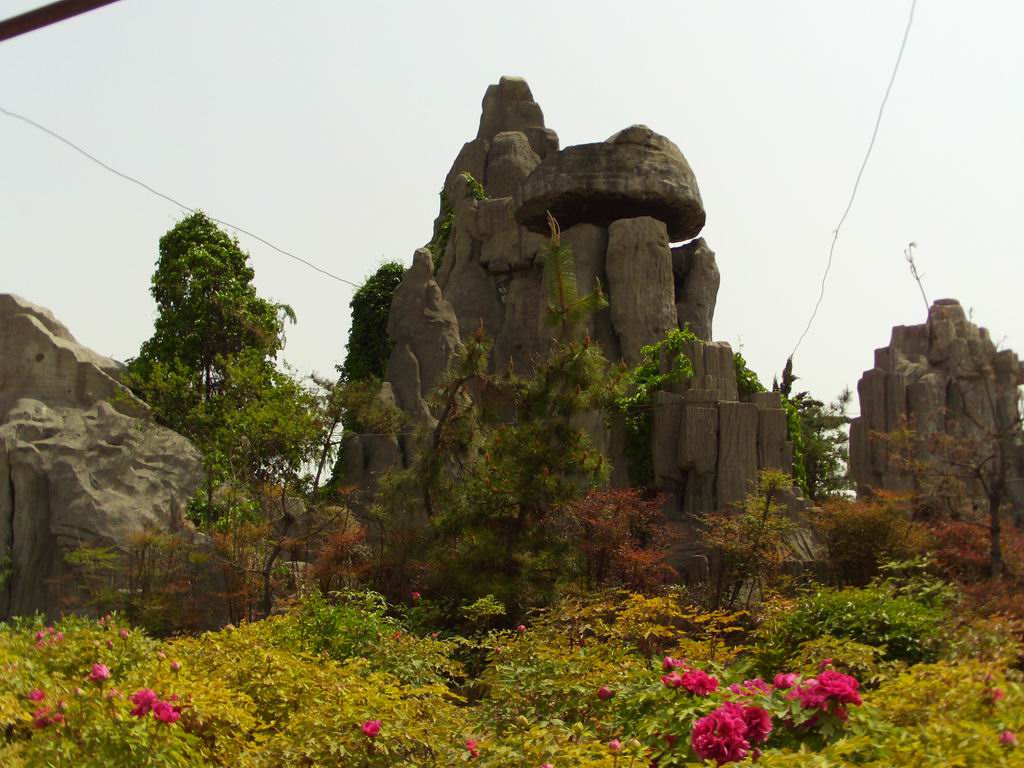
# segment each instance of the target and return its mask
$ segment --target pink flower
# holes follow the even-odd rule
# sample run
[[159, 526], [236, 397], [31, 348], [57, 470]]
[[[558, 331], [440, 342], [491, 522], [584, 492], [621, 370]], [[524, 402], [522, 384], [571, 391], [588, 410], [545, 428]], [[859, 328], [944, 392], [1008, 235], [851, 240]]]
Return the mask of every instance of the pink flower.
[[375, 738], [380, 733], [382, 726], [382, 720], [368, 720], [362, 724], [362, 730], [365, 735], [370, 738]]
[[1005, 693], [1001, 688], [993, 687], [987, 690], [988, 695], [993, 702], [1001, 700], [1005, 698]]
[[678, 740], [678, 736], [673, 734], [667, 734], [663, 736], [665, 740], [670, 746], [674, 746]]
[[749, 696], [760, 695], [770, 695], [772, 691], [772, 686], [759, 677], [753, 679], [745, 680], [741, 683], [735, 683], [729, 686], [729, 690], [736, 694]]
[[1000, 735], [1000, 741], [1002, 745], [1015, 747], [1018, 746], [1018, 738], [1015, 732], [1008, 730], [1003, 730]]
[[130, 712], [131, 716], [142, 717], [149, 713], [158, 701], [158, 695], [151, 689], [146, 688], [136, 691], [130, 698], [131, 702], [135, 705]]
[[747, 736], [748, 727], [743, 715], [743, 707], [733, 702], [727, 702], [695, 722], [691, 735], [691, 744], [695, 753], [703, 759], [714, 759], [719, 765], [743, 759], [751, 748]]
[[681, 679], [682, 686], [692, 693], [697, 695], [706, 696], [717, 690], [718, 684], [718, 680], [699, 669], [692, 669], [682, 674]]
[[759, 707], [746, 707], [735, 702], [727, 702], [696, 722], [691, 735], [691, 743], [696, 754], [705, 759], [714, 759], [720, 764], [741, 760], [750, 750], [751, 744], [765, 741], [772, 728], [771, 717], [767, 711]]
[[35, 633], [34, 638], [36, 642], [41, 641], [45, 639], [45, 632], [41, 630]]
[[779, 673], [774, 676], [773, 683], [775, 687], [781, 690], [785, 690], [793, 687], [799, 679], [798, 675], [794, 673]]
[[688, 666], [686, 661], [682, 659], [676, 659], [666, 655], [663, 660], [663, 670], [668, 671], [678, 668]]
[[609, 750], [613, 753], [619, 753], [622, 749], [622, 745], [619, 739], [612, 739], [608, 744]]
[[88, 679], [94, 682], [102, 683], [110, 678], [111, 674], [109, 669], [106, 665], [97, 663], [93, 665], [92, 669], [88, 676]]
[[420, 592], [416, 591], [412, 591], [410, 596], [413, 602], [417, 602], [421, 600], [421, 596]]
[[153, 715], [159, 721], [166, 724], [172, 724], [178, 721], [180, 717], [180, 712], [167, 701], [158, 700], [152, 704]]
[[549, 763], [545, 763], [541, 765], [540, 768], [553, 768], [555, 767], [551, 764]]
[[516, 632], [520, 634], [522, 634], [526, 632], [526, 626], [522, 624], [521, 624], [516, 627]]
[[682, 677], [678, 672], [673, 672], [670, 674], [661, 676], [661, 681], [664, 686], [677, 688], [682, 686], [683, 682]]
[[45, 699], [45, 694], [42, 690], [38, 689], [34, 689], [29, 692], [27, 697], [29, 701], [37, 702], [41, 701]]
[[166, 659], [166, 655], [163, 651], [159, 651], [155, 654], [159, 660], [164, 660]]
[[611, 698], [616, 694], [611, 689], [606, 686], [602, 686], [597, 690], [597, 695], [600, 700], [606, 700]]
[[845, 709], [840, 705], [851, 704], [858, 706], [862, 703], [858, 691], [859, 683], [854, 677], [831, 670], [825, 670], [816, 678], [810, 678], [787, 694], [790, 699], [798, 699], [803, 709], [819, 709], [823, 711], [831, 710], [841, 718], [845, 719]]
[[170, 669], [175, 673], [179, 673], [182, 667], [180, 662], [176, 660], [173, 660], [170, 665]]
[[113, 640], [107, 638], [106, 645], [108, 649], [113, 649], [114, 645]]
[[47, 707], [37, 709], [33, 713], [33, 727], [39, 729], [45, 728], [53, 722], [59, 722], [63, 721], [63, 715], [51, 715], [51, 710]]
[[129, 636], [129, 631], [127, 628], [124, 628], [120, 629], [118, 634], [121, 639], [127, 639]]
[[467, 739], [465, 742], [465, 746], [471, 757], [476, 758], [479, 754], [478, 746], [477, 742], [473, 739]]
[[747, 725], [747, 734], [746, 738], [753, 743], [763, 743], [771, 732], [773, 728], [771, 716], [765, 709], [755, 706], [749, 706], [744, 708], [743, 713], [743, 718]]
[[833, 665], [833, 658], [825, 658], [820, 661], [818, 666], [819, 672], [824, 670], [829, 667]]
[[64, 637], [64, 633], [61, 631], [62, 632], [57, 632], [55, 636], [54, 637], [55, 642], [59, 642], [63, 641]]

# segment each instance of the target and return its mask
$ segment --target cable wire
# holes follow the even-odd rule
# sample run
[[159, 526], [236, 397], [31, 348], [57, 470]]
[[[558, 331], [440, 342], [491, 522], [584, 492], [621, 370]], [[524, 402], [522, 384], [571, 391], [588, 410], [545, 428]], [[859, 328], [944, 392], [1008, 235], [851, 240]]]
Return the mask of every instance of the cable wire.
[[907, 23], [893, 70], [880, 106], [866, 154], [858, 172], [848, 203], [838, 224], [833, 233], [833, 237], [828, 256], [826, 268], [821, 281], [820, 293], [811, 315], [804, 330], [797, 341], [789, 357], [794, 358], [796, 352], [813, 324], [825, 294], [826, 283], [832, 264], [835, 249], [840, 230], [852, 208], [862, 178], [876, 141], [886, 105], [899, 70], [913, 21], [917, 0], [912, 0]]
[[[0, 113], [25, 123], [41, 131], [63, 143], [109, 172], [125, 180], [141, 187], [152, 194], [169, 202], [191, 213], [196, 213], [198, 209], [193, 208], [131, 176], [105, 163], [78, 145], [58, 133], [28, 117], [0, 107]], [[247, 235], [276, 251], [330, 278], [358, 289], [360, 285], [328, 271], [242, 227], [206, 214], [212, 221]]]

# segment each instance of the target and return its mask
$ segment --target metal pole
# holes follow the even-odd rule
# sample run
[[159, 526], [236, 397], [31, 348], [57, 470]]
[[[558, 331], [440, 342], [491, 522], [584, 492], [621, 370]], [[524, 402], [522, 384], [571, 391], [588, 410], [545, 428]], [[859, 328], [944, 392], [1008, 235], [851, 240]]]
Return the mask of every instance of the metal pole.
[[53, 24], [112, 3], [118, 0], [61, 0], [8, 19], [0, 21], [0, 42]]

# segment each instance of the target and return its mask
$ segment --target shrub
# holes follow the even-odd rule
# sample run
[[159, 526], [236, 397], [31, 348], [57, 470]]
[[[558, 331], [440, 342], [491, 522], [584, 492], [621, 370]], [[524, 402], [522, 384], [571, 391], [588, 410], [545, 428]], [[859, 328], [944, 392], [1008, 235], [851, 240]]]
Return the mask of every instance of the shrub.
[[776, 605], [774, 610], [769, 609], [767, 617], [758, 632], [758, 663], [760, 669], [771, 669], [782, 665], [796, 657], [804, 643], [825, 637], [844, 638], [881, 649], [884, 659], [910, 662], [935, 661], [942, 644], [944, 624], [949, 615], [944, 601], [925, 594], [901, 594], [896, 586], [883, 582], [877, 582], [867, 587], [838, 589], [820, 588], [799, 598], [795, 603]]
[[840, 498], [831, 499], [814, 509], [812, 521], [824, 540], [828, 553], [829, 565], [833, 578], [840, 584], [864, 585], [877, 575], [879, 565], [886, 561], [907, 559], [925, 549], [926, 537], [920, 527], [911, 522], [907, 498], [896, 494], [881, 493], [873, 498], [855, 500]]

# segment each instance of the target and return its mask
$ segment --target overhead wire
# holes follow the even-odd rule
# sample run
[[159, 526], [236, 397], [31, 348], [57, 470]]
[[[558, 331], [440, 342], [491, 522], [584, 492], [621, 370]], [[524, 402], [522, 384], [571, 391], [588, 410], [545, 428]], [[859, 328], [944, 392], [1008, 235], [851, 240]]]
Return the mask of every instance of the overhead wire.
[[829, 250], [826, 268], [822, 276], [819, 296], [805, 328], [798, 339], [790, 355], [792, 359], [809, 331], [817, 315], [825, 293], [827, 279], [831, 269], [836, 245], [840, 231], [852, 208], [862, 178], [876, 142], [886, 105], [900, 67], [913, 22], [917, 0], [912, 0], [906, 26], [892, 73], [878, 112], [869, 144], [854, 183], [848, 203], [837, 226], [833, 232], [833, 237]]
[[[111, 166], [57, 132], [26, 116], [0, 107], [0, 113], [17, 120], [21, 121], [61, 142], [109, 172], [144, 189], [150, 193], [191, 213], [197, 213], [198, 209], [191, 207], [169, 195], [154, 188], [140, 180]], [[280, 247], [251, 231], [236, 224], [206, 214], [210, 220], [249, 236], [277, 252], [294, 260], [330, 278], [358, 289], [361, 285], [333, 273], [289, 251]]]

